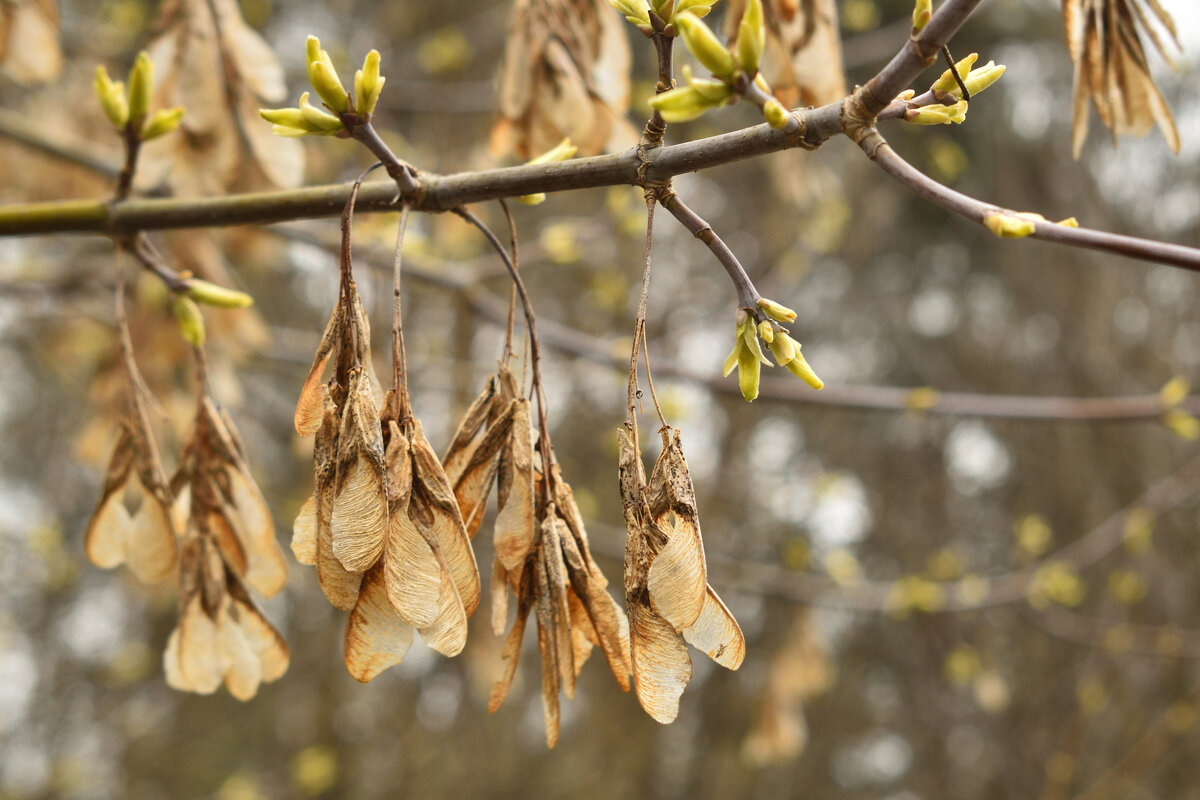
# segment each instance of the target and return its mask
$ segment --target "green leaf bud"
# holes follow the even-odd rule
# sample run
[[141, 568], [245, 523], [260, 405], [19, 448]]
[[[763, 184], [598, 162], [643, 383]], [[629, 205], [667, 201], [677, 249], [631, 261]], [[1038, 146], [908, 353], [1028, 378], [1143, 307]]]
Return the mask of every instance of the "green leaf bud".
[[299, 108], [304, 122], [311, 132], [326, 135], [332, 134], [341, 130], [345, 127], [340, 118], [312, 105], [309, 101], [310, 93], [306, 92], [299, 97]]
[[1024, 238], [1036, 232], [1036, 221], [1039, 215], [1027, 214], [1020, 214], [1002, 211], [985, 215], [983, 219], [984, 225], [997, 236], [1003, 238]]
[[180, 106], [170, 109], [160, 110], [152, 115], [143, 130], [141, 135], [142, 141], [147, 141], [169, 133], [178, 128], [185, 113], [185, 109]]
[[98, 65], [95, 72], [94, 90], [106, 115], [117, 129], [124, 128], [129, 118], [129, 110], [124, 84], [120, 82], [112, 82], [104, 66]]
[[644, 0], [609, 0], [610, 5], [624, 15], [629, 22], [635, 25], [650, 25], [649, 11]]
[[712, 109], [719, 107], [729, 98], [733, 96], [733, 88], [726, 86], [725, 99], [717, 99], [705, 96], [711, 87], [700, 88], [690, 85], [659, 94], [650, 99], [650, 106], [659, 111], [665, 121], [671, 123], [686, 122], [697, 118]]
[[248, 293], [230, 289], [199, 279], [189, 279], [187, 290], [187, 296], [198, 302], [217, 307], [226, 308], [244, 308], [253, 304], [253, 299]]
[[716, 0], [677, 0], [673, 13], [675, 17], [687, 12], [699, 18], [703, 18], [711, 11], [712, 7]]
[[154, 81], [154, 68], [147, 52], [143, 50], [138, 55], [130, 72], [128, 80], [128, 118], [135, 128], [140, 128], [149, 110]]
[[747, 75], [757, 74], [765, 46], [765, 25], [761, 0], [750, 0], [747, 4], [740, 22], [734, 49], [738, 64]]
[[189, 296], [180, 294], [176, 296], [173, 305], [173, 309], [183, 338], [195, 347], [202, 347], [205, 340], [205, 327], [202, 313], [196, 303]]
[[[951, 71], [947, 68], [931, 87], [931, 91], [940, 99], [947, 94], [953, 94], [961, 99], [961, 90]], [[965, 80], [971, 71], [972, 66], [978, 58], [978, 53], [971, 53], [956, 63], [954, 68], [960, 78]], [[975, 93], [968, 87], [969, 92]]]
[[973, 97], [988, 88], [1001, 78], [1007, 68], [1003, 65], [996, 65], [992, 60], [985, 65], [972, 71], [964, 81], [968, 91]]
[[360, 114], [371, 114], [374, 110], [386, 79], [380, 75], [380, 53], [373, 49], [365, 57], [363, 69], [356, 72], [355, 79], [355, 99], [356, 111]]
[[786, 126], [788, 122], [789, 116], [787, 111], [777, 99], [773, 98], [765, 103], [762, 109], [763, 115], [768, 124], [775, 129], [780, 129]]
[[311, 85], [329, 108], [338, 113], [347, 111], [349, 107], [347, 92], [342, 84], [327, 52], [321, 49], [319, 41], [316, 36], [309, 36], [306, 43], [307, 72]]
[[931, 0], [916, 0], [912, 18], [913, 32], [916, 33], [920, 32], [930, 20], [932, 13], [932, 4]]
[[790, 323], [795, 321], [797, 315], [795, 311], [767, 298], [760, 298], [758, 302], [758, 308], [768, 316], [777, 321]]
[[714, 32], [693, 13], [677, 13], [674, 19], [674, 25], [682, 37], [686, 47], [715, 77], [729, 78], [737, 68], [732, 56], [721, 42]]
[[799, 351], [799, 345], [796, 345], [796, 352], [794, 357], [784, 366], [795, 375], [803, 380], [814, 389], [819, 390], [823, 388], [823, 381], [819, 378], [803, 356]]

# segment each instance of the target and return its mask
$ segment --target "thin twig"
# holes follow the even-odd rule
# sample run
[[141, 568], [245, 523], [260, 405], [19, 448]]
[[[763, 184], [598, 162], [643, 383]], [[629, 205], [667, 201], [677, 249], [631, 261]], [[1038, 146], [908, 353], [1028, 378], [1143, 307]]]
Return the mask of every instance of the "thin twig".
[[[510, 287], [509, 309], [507, 323], [505, 327], [505, 336], [502, 354], [502, 360], [507, 364], [512, 358], [512, 344], [515, 320], [515, 313], [517, 296], [515, 282]], [[509, 227], [511, 251], [513, 270], [519, 272], [519, 257], [518, 234], [515, 219], [506, 200], [502, 198], [498, 201], [504, 213]]]
[[402, 249], [410, 211], [406, 204], [401, 211], [397, 231], [393, 262], [393, 314], [392, 335], [393, 389], [401, 409], [410, 409], [410, 404], [407, 393], [407, 369], [402, 324], [402, 298], [401, 289]]
[[761, 297], [745, 270], [736, 257], [720, 237], [713, 231], [712, 227], [690, 208], [674, 192], [669, 192], [658, 201], [695, 236], [707, 246], [727, 273], [733, 282], [737, 292], [738, 306], [754, 312]]

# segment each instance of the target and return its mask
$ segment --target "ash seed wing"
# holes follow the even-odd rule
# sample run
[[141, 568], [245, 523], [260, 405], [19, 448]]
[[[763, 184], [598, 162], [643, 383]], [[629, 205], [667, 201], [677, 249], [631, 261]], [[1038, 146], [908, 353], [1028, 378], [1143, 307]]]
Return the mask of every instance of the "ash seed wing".
[[407, 624], [422, 629], [431, 625], [437, 620], [442, 568], [427, 542], [407, 515], [407, 505], [397, 505], [392, 509], [383, 566], [387, 596], [396, 614]]
[[678, 714], [680, 697], [691, 677], [692, 664], [683, 640], [669, 623], [646, 606], [635, 603], [629, 607], [632, 663], [636, 694], [642, 706], [653, 719], [664, 724], [672, 722]]
[[100, 499], [86, 529], [84, 545], [86, 555], [94, 565], [106, 569], [116, 567], [125, 561], [126, 547], [132, 522], [131, 517], [124, 503], [124, 495], [132, 470], [135, 454], [132, 434], [128, 425], [122, 423], [119, 436], [107, 468], [105, 482]]
[[498, 560], [494, 560], [490, 583], [491, 609], [491, 619], [493, 632], [497, 636], [503, 635], [507, 624], [508, 602], [507, 584], [509, 579], [507, 571]]
[[331, 480], [328, 485], [319, 486], [317, 492], [318, 501], [317, 510], [317, 542], [316, 565], [319, 583], [328, 600], [337, 608], [347, 611], [354, 609], [362, 578], [362, 573], [347, 571], [334, 555], [330, 521], [333, 505], [333, 488]]
[[481, 581], [473, 550], [452, 491], [440, 462], [425, 437], [419, 421], [414, 421], [410, 439], [414, 466], [414, 481], [413, 498], [410, 502], [410, 515], [420, 528], [436, 542], [460, 597], [468, 618], [478, 606], [481, 594]]
[[715, 592], [709, 587], [706, 592], [703, 610], [693, 625], [683, 631], [683, 638], [693, 646], [701, 650], [720, 665], [732, 670], [737, 670], [743, 662], [746, 648], [744, 637], [739, 625]]
[[301, 390], [294, 417], [294, 426], [299, 436], [306, 437], [315, 434], [322, 424], [324, 405], [323, 406], [322, 378], [332, 353], [339, 349], [345, 321], [343, 305], [339, 302], [334, 308], [329, 319], [316, 353], [313, 364]]
[[348, 620], [344, 636], [344, 659], [349, 674], [360, 682], [368, 682], [389, 667], [402, 661], [412, 643], [413, 629], [401, 620], [390, 603], [381, 564], [366, 573], [358, 600]]
[[291, 549], [296, 560], [302, 564], [312, 566], [316, 564], [317, 554], [317, 528], [316, 495], [310, 495], [301, 508], [293, 524], [293, 537], [291, 543]]
[[154, 583], [162, 580], [173, 571], [177, 558], [177, 540], [168, 509], [147, 491], [139, 509], [132, 517], [126, 542], [128, 566], [135, 576], [144, 583]]
[[647, 585], [651, 603], [655, 611], [679, 631], [692, 625], [700, 615], [706, 600], [707, 579], [704, 552], [699, 530], [683, 518], [677, 518], [677, 523], [666, 545], [651, 562], [648, 572]]
[[388, 509], [382, 436], [378, 421], [378, 414], [367, 372], [361, 371], [356, 377], [354, 394], [348, 399], [339, 438], [336, 490], [331, 516], [333, 551], [338, 560], [349, 572], [361, 572], [373, 565], [382, 554], [388, 531]]
[[537, 531], [534, 509], [534, 489], [532, 432], [529, 401], [521, 397], [512, 404], [513, 413], [509, 444], [501, 458], [498, 486], [498, 510], [493, 538], [497, 558], [508, 572], [518, 571], [532, 547]]
[[447, 472], [469, 534], [473, 539], [483, 518], [487, 498], [496, 477], [502, 449], [507, 446], [512, 423], [512, 407], [510, 403], [510, 408], [498, 417], [473, 449], [469, 460], [464, 466], [461, 474], [455, 479]]
[[564, 563], [561, 538], [570, 536], [558, 518], [555, 507], [552, 503], [542, 524], [542, 550], [546, 572], [555, 641], [555, 655], [559, 676], [558, 680], [566, 696], [572, 699], [574, 695], [576, 670], [573, 661], [574, 648], [570, 621], [571, 617], [567, 593], [566, 568]]
[[498, 389], [495, 376], [490, 376], [485, 387], [469, 406], [442, 460], [443, 466], [452, 485], [456, 485], [471, 459], [485, 425], [491, 413]]
[[420, 634], [430, 648], [443, 655], [449, 657], [459, 655], [465, 646], [468, 628], [467, 620], [468, 616], [451, 576], [439, 554], [438, 560], [441, 571], [437, 601], [437, 617], [431, 625], [419, 629]]
[[510, 689], [516, 673], [521, 647], [530, 609], [530, 605], [523, 599], [519, 603], [516, 617], [514, 624], [507, 637], [502, 652], [502, 658], [506, 664], [501, 678], [494, 683], [489, 696], [488, 711], [492, 714], [501, 707]]
[[235, 584], [231, 584], [232, 610], [241, 629], [259, 662], [262, 682], [266, 683], [273, 682], [285, 674], [290, 663], [290, 651], [283, 637], [273, 625], [265, 618], [242, 588]]
[[276, 539], [273, 519], [264, 497], [243, 463], [228, 470], [232, 504], [231, 515], [238, 536], [247, 554], [247, 569], [243, 577], [248, 584], [265, 597], [276, 595], [286, 582], [287, 570], [286, 562]]
[[225, 676], [219, 654], [218, 631], [217, 626], [204, 611], [198, 595], [183, 608], [178, 625], [169, 638], [167, 648], [164, 654], [164, 668], [169, 686], [176, 689], [203, 694], [212, 694], [220, 686]]
[[220, 612], [217, 621], [217, 640], [221, 660], [225, 669], [224, 682], [231, 695], [244, 703], [255, 696], [262, 681], [262, 669], [261, 664], [251, 644], [240, 627], [232, 617], [227, 607]]

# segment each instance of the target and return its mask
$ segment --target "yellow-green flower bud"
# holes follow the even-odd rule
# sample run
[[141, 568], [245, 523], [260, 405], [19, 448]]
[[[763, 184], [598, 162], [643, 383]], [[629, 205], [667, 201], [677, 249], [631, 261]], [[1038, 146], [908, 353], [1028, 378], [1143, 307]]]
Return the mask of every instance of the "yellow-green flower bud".
[[1034, 233], [1036, 229], [1035, 220], [1028, 217], [1008, 212], [995, 212], [984, 216], [983, 222], [987, 228], [997, 236], [1003, 238], [1021, 238], [1026, 237]]
[[734, 49], [738, 64], [747, 75], [757, 74], [765, 46], [765, 26], [761, 0], [750, 0], [747, 4], [740, 22]]
[[650, 106], [659, 111], [665, 121], [671, 123], [686, 122], [697, 118], [709, 110], [717, 108], [734, 95], [731, 87], [726, 86], [725, 99], [717, 99], [705, 96], [713, 87], [706, 86], [702, 88], [690, 85], [659, 94], [650, 99]]
[[968, 91], [972, 97], [983, 91], [1001, 78], [1007, 68], [1003, 65], [996, 65], [992, 60], [985, 65], [972, 71], [964, 81]]
[[785, 365], [788, 370], [804, 381], [815, 390], [819, 390], [823, 388], [823, 381], [819, 378], [803, 356], [799, 351], [799, 345], [796, 345], [796, 352], [793, 358]]
[[339, 118], [323, 110], [312, 105], [309, 101], [310, 93], [305, 92], [300, 97], [298, 106], [304, 121], [310, 131], [326, 135], [338, 132], [345, 127]]
[[677, 0], [674, 9], [674, 16], [677, 17], [685, 12], [693, 15], [698, 18], [702, 18], [708, 14], [716, 0]]
[[[953, 74], [947, 68], [931, 87], [931, 91], [940, 99], [943, 95], [953, 93], [957, 97], [961, 98], [961, 92]], [[978, 58], [978, 53], [972, 53], [955, 63], [955, 70], [964, 81], [968, 76], [974, 63]], [[967, 87], [973, 95], [975, 91]]]
[[675, 9], [675, 4], [674, 0], [650, 0], [656, 14], [663, 20], [669, 20]]
[[135, 127], [139, 129], [149, 110], [154, 80], [154, 67], [147, 53], [144, 49], [139, 53], [129, 74], [128, 105], [128, 119]]
[[765, 103], [762, 109], [763, 116], [771, 128], [780, 129], [786, 126], [788, 122], [789, 116], [787, 111], [777, 99], [773, 98]]
[[186, 295], [177, 295], [173, 304], [173, 309], [183, 338], [195, 347], [202, 347], [205, 340], [205, 327], [202, 313], [196, 303]]
[[965, 119], [968, 103], [962, 99], [952, 106], [936, 104], [905, 110], [904, 121], [919, 125], [954, 124], [961, 124]]
[[733, 58], [714, 32], [693, 13], [677, 13], [674, 19], [674, 24], [688, 50], [716, 77], [727, 78], [732, 75], [736, 67]]
[[306, 42], [307, 72], [311, 85], [329, 108], [338, 113], [347, 111], [349, 107], [347, 93], [339, 78], [328, 53], [320, 48], [319, 38], [310, 35]]
[[755, 77], [753, 82], [765, 95], [773, 95], [772, 90], [761, 71]]
[[758, 324], [758, 333], [760, 338], [770, 344], [774, 338], [774, 328], [770, 322], [764, 320]]
[[372, 114], [375, 108], [386, 79], [380, 75], [380, 53], [373, 49], [365, 57], [363, 69], [356, 72], [355, 79], [355, 99], [356, 111], [360, 114]]
[[188, 283], [187, 296], [198, 302], [217, 307], [226, 308], [243, 308], [253, 304], [253, 299], [249, 294], [239, 291], [230, 289], [199, 279], [190, 279]]
[[798, 352], [798, 346], [794, 340], [782, 329], [777, 331], [771, 340], [769, 340], [769, 347], [778, 364], [784, 366], [791, 362]]
[[644, 0], [609, 0], [610, 5], [624, 15], [627, 20], [635, 25], [650, 25], [649, 11]]
[[95, 72], [94, 89], [105, 113], [115, 127], [124, 128], [129, 118], [129, 109], [124, 84], [120, 82], [112, 82], [104, 66], [98, 65]]
[[180, 106], [171, 109], [161, 110], [152, 115], [143, 130], [141, 137], [144, 142], [169, 133], [178, 128], [186, 110]]
[[789, 323], [794, 322], [797, 316], [795, 311], [767, 298], [760, 298], [758, 302], [758, 308], [768, 316], [780, 322], [785, 322]]
[[932, 4], [931, 0], [916, 0], [912, 18], [914, 33], [920, 32], [930, 20], [932, 13]]
[[281, 109], [259, 109], [260, 116], [265, 120], [273, 124], [272, 132], [277, 135], [288, 137], [297, 137], [311, 134], [303, 114], [299, 108], [283, 108]]
[[757, 398], [759, 391], [761, 372], [761, 364], [750, 352], [744, 352], [738, 355], [738, 371], [739, 387], [745, 399], [750, 402]]
[[1076, 218], [1072, 216], [1059, 221], [1056, 224], [1066, 227], [1077, 228], [1080, 226]]

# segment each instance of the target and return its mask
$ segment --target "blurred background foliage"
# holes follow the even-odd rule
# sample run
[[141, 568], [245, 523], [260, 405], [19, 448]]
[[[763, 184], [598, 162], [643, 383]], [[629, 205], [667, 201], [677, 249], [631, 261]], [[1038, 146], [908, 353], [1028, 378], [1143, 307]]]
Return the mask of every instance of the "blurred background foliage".
[[[293, 567], [286, 590], [264, 606], [293, 649], [290, 671], [249, 703], [170, 692], [162, 678], [160, 652], [174, 620], [174, 587], [147, 587], [84, 562], [81, 533], [97, 497], [120, 399], [111, 304], [113, 249], [104, 239], [63, 237], [0, 240], [0, 798], [571, 797], [1197, 797], [1200, 621], [1196, 446], [1156, 419], [1135, 422], [1029, 421], [756, 401], [663, 377], [657, 383], [671, 422], [682, 428], [707, 538], [711, 580], [746, 630], [749, 654], [739, 673], [717, 670], [701, 658], [674, 725], [657, 725], [594, 663], [584, 670], [555, 751], [543, 748], [536, 659], [527, 652], [507, 704], [487, 715], [487, 691], [500, 670], [499, 641], [477, 613], [466, 653], [449, 661], [416, 644], [404, 663], [364, 687], [348, 676], [340, 658], [343, 615], [324, 602], [312, 571]], [[1154, 393], [1172, 378], [1200, 372], [1199, 279], [1183, 271], [1029, 241], [1003, 242], [890, 183], [847, 142], [835, 139], [817, 153], [789, 152], [678, 178], [677, 189], [741, 257], [762, 292], [800, 312], [793, 331], [825, 382], [1018, 395], [1105, 396]], [[1196, 91], [1200, 18], [1186, 0], [1169, 1], [1185, 46], [1174, 71], [1151, 59], [1177, 120], [1184, 150], [1172, 157], [1157, 134], [1113, 146], [1096, 130], [1078, 163], [1070, 155], [1071, 69], [1054, 0], [992, 0], [952, 43], [956, 55], [976, 50], [1009, 70], [959, 127], [884, 130], [903, 156], [962, 192], [1100, 228], [1200, 245], [1200, 98]], [[232, 409], [283, 540], [311, 486], [310, 446], [291, 431], [291, 410], [336, 290], [335, 221], [163, 235], [178, 265], [255, 295], [255, 310], [208, 312], [216, 394]], [[292, 98], [303, 84], [303, 37], [316, 32], [340, 65], [378, 47], [388, 79], [376, 124], [400, 155], [435, 173], [486, 167], [508, 3], [245, 0], [241, 11], [281, 57]], [[508, 298], [502, 267], [461, 219], [421, 214], [410, 222], [407, 339], [415, 406], [439, 451], [498, 354], [502, 331], [479, 298]], [[524, 271], [542, 320], [569, 327], [598, 353], [626, 353], [639, 276], [645, 206], [634, 188], [555, 194], [542, 207], [517, 209]], [[59, 79], [34, 89], [0, 78], [4, 118], [35, 125], [45, 139], [114, 166], [121, 153], [90, 93], [95, 63], [120, 73], [150, 37], [158, 3], [135, 0], [64, 1], [60, 15], [64, 66]], [[549, 350], [546, 367], [555, 448], [587, 518], [600, 564], [618, 585], [624, 535], [616, 490], [615, 431], [623, 415], [624, 376], [608, 364]], [[730, 345], [735, 294], [705, 248], [660, 214], [648, 325], [652, 358], [715, 374]], [[191, 409], [191, 368], [158, 283], [141, 280], [133, 323], [139, 362], [167, 412], [163, 450], [176, 453]], [[0, 202], [108, 196], [106, 177], [0, 136]], [[849, 85], [864, 81], [905, 41], [911, 4], [890, 0], [839, 2]], [[395, 216], [360, 216], [357, 227], [360, 286], [381, 335], [390, 302], [386, 254]], [[304, 142], [308, 184], [351, 179], [367, 161], [360, 147], [325, 139]], [[756, 123], [755, 109], [739, 105], [668, 132], [673, 142]], [[633, 116], [643, 119], [653, 80], [652, 47], [634, 36]], [[246, 168], [228, 189], [266, 185]], [[491, 563], [490, 542], [477, 539], [479, 564]]]

